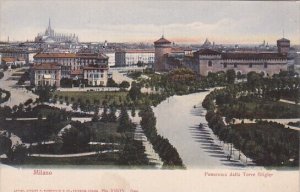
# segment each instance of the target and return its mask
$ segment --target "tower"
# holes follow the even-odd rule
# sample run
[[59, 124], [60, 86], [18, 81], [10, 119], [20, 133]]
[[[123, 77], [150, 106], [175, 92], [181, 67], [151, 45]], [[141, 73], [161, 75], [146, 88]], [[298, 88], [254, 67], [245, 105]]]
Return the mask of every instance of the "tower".
[[288, 54], [290, 47], [290, 40], [289, 40], [285, 38], [284, 37], [284, 30], [283, 33], [283, 38], [282, 38], [278, 40], [277, 39], [277, 44], [278, 52], [282, 54], [286, 54], [284, 55]]
[[49, 21], [48, 26], [46, 30], [46, 33], [45, 34], [51, 37], [54, 36], [54, 30], [52, 30], [51, 25], [51, 21], [49, 17]]
[[163, 35], [160, 39], [154, 42], [155, 50], [155, 55], [154, 70], [157, 71], [163, 71], [167, 68], [165, 68], [166, 58], [168, 53], [171, 53], [171, 42], [164, 38], [164, 36]]

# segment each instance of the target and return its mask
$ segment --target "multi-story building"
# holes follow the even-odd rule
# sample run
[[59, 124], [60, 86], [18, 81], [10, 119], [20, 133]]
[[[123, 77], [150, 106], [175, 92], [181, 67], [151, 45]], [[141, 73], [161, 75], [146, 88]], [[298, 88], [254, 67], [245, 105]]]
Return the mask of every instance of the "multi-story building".
[[115, 56], [115, 66], [119, 67], [130, 66], [138, 64], [140, 62], [144, 64], [153, 64], [154, 62], [154, 50], [139, 49], [137, 50], [126, 50], [116, 51]]
[[205, 49], [206, 50], [201, 50], [195, 53], [195, 57], [197, 58], [199, 67], [199, 71], [197, 73], [203, 76], [207, 76], [209, 72], [213, 72], [226, 71], [232, 68], [237, 73], [242, 74], [246, 74], [252, 71], [263, 74], [265, 76], [270, 76], [281, 71], [287, 70], [287, 56], [280, 53], [233, 53], [235, 52], [229, 53], [223, 53], [216, 51]]
[[[106, 85], [108, 76], [107, 74], [108, 68], [108, 57], [101, 53], [97, 53], [85, 50], [75, 53], [39, 53], [36, 55], [34, 57], [36, 65], [33, 67], [33, 71], [35, 78], [37, 72], [34, 67], [40, 64], [57, 63], [60, 67], [60, 78], [70, 78], [74, 80], [78, 79], [86, 81], [88, 85], [95, 86], [99, 86]], [[55, 85], [58, 86], [58, 84]]]
[[108, 58], [108, 65], [109, 67], [114, 66], [115, 66], [115, 51], [106, 51], [102, 53], [105, 54]]
[[86, 83], [91, 86], [104, 86], [107, 84], [108, 74], [108, 67], [106, 66], [85, 66], [87, 67], [83, 67], [83, 79], [88, 82]]
[[76, 54], [74, 53], [39, 53], [34, 56], [34, 61], [36, 64], [49, 63], [56, 63], [61, 65], [61, 76], [64, 78], [70, 78], [71, 71], [74, 70], [78, 69], [79, 67], [78, 63], [76, 61]]
[[62, 68], [62, 77], [65, 78], [70, 78], [71, 72], [75, 70], [81, 69], [86, 66], [93, 65], [108, 65], [108, 57], [105, 55], [101, 53], [96, 53], [85, 51], [80, 51], [82, 52], [72, 53], [39, 53], [34, 56], [34, 60], [36, 64], [54, 62], [60, 64]]
[[61, 67], [59, 64], [55, 63], [41, 63], [43, 64], [38, 64], [33, 66], [33, 68], [32, 68], [34, 72], [32, 77], [31, 80], [31, 84], [37, 86], [54, 86], [58, 87], [60, 86], [61, 74]]
[[5, 47], [1, 49], [0, 48], [0, 53], [2, 56], [2, 58], [6, 57], [13, 58], [16, 60], [20, 60], [20, 59], [25, 61], [25, 64], [28, 64], [33, 63], [33, 57], [37, 52], [37, 50], [30, 50], [26, 48], [16, 48], [12, 47], [12, 48]]
[[157, 71], [168, 71], [175, 68], [182, 67], [187, 67], [193, 70], [199, 75], [203, 76], [207, 76], [209, 72], [213, 72], [226, 71], [232, 68], [237, 73], [243, 74], [247, 74], [248, 72], [253, 71], [267, 75], [271, 76], [274, 74], [287, 69], [287, 55], [289, 48], [289, 40], [283, 39], [278, 40], [277, 44], [278, 48], [278, 52], [222, 52], [210, 49], [202, 49], [191, 54], [185, 55], [177, 55], [172, 54], [172, 49], [170, 41], [169, 41], [162, 37], [162, 38], [154, 42], [155, 48], [155, 60], [154, 69]]

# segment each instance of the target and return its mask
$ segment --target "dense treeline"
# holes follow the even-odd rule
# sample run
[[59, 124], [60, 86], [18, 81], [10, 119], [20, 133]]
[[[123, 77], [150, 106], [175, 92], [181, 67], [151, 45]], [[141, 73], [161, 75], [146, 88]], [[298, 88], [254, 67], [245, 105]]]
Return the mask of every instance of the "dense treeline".
[[142, 141], [139, 141], [127, 138], [124, 142], [123, 145], [124, 145], [123, 149], [120, 153], [120, 157], [118, 163], [122, 165], [134, 166], [138, 166], [145, 165], [149, 164], [149, 161], [145, 153], [145, 148], [142, 143]]
[[168, 139], [164, 138], [161, 136], [157, 134], [156, 125], [156, 119], [153, 112], [151, 107], [149, 106], [146, 107], [140, 111], [139, 116], [143, 117], [142, 118], [141, 123], [140, 122], [142, 129], [143, 129], [145, 134], [149, 140], [152, 144], [155, 151], [157, 152], [164, 163], [164, 167], [171, 168], [181, 168], [184, 166], [180, 157], [176, 149], [169, 143]]
[[[272, 122], [265, 122], [259, 121], [254, 124], [238, 124], [226, 126], [223, 120], [222, 113], [219, 112], [214, 102], [216, 99], [216, 104], [221, 105], [225, 102], [230, 102], [235, 97], [227, 96], [234, 92], [229, 89], [221, 89], [212, 91], [204, 100], [202, 104], [207, 110], [206, 118], [209, 126], [220, 139], [225, 142], [232, 143], [237, 149], [242, 151], [259, 165], [268, 166], [299, 166], [299, 133], [293, 130], [284, 128], [284, 126], [280, 124]], [[226, 114], [225, 122], [231, 123], [234, 114]], [[223, 95], [220, 98], [219, 95]], [[226, 98], [228, 99], [221, 99]]]

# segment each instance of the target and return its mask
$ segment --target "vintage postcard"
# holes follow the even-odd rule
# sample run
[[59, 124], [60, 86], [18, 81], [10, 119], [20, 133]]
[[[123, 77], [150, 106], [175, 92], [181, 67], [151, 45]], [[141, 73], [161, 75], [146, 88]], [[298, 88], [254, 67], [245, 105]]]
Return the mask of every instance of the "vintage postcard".
[[171, 191], [175, 192], [222, 191], [278, 191], [295, 192], [299, 190], [300, 80], [300, 3], [296, 1], [139, 1], [53, 0], [35, 1], [0, 0], [0, 192], [136, 192]]

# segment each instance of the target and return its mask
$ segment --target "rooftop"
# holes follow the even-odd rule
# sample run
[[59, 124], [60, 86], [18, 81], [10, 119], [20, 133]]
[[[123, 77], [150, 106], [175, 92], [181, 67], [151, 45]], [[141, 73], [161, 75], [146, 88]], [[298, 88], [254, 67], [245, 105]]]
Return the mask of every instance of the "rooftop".
[[17, 60], [15, 58], [9, 57], [4, 57], [3, 56], [2, 61], [7, 62], [14, 62]]
[[289, 42], [291, 41], [285, 38], [282, 38], [276, 41], [282, 41]]
[[165, 36], [163, 36], [158, 40], [153, 43], [156, 44], [170, 44], [172, 43], [163, 37]]
[[61, 68], [61, 66], [59, 64], [55, 63], [45, 63], [41, 64], [35, 65], [32, 67], [36, 70], [46, 70], [44, 69], [49, 70], [60, 70]]
[[76, 54], [72, 53], [39, 53], [35, 55], [34, 58], [75, 58], [76, 56]]
[[153, 53], [156, 51], [153, 49], [131, 49], [127, 50], [121, 50], [116, 52], [134, 53]]
[[285, 59], [288, 58], [284, 55], [279, 53], [246, 53], [248, 52], [240, 53], [236, 53], [232, 52], [230, 53], [222, 53], [222, 59], [232, 59], [247, 60], [251, 60], [268, 59]]

